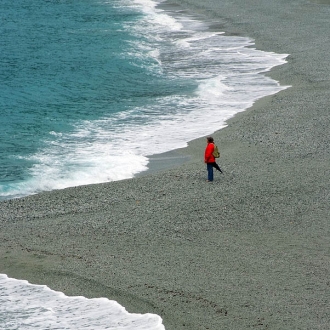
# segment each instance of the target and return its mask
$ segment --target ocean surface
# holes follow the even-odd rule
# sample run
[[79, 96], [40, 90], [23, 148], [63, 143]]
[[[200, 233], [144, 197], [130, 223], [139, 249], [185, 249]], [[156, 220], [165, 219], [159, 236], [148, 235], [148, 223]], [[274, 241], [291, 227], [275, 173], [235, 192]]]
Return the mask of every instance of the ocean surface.
[[116, 302], [103, 298], [88, 299], [84, 297], [69, 297], [60, 292], [53, 291], [46, 286], [37, 285], [33, 285], [25, 281], [13, 279], [9, 278], [5, 275], [0, 274], [0, 329], [5, 330], [15, 330], [36, 329], [47, 330], [78, 330], [82, 329], [91, 330], [102, 330], [106, 329], [121, 330], [165, 330], [160, 317], [154, 314], [130, 314], [120, 305]]
[[1, 0], [0, 5], [0, 117], [0, 200], [24, 196], [43, 191], [81, 185], [125, 179], [147, 169], [149, 155], [160, 153], [186, 146], [188, 141], [211, 133], [225, 126], [227, 119], [251, 106], [256, 99], [283, 89], [278, 82], [259, 74], [285, 62], [286, 55], [263, 52], [253, 48], [253, 41], [247, 38], [226, 36], [222, 33], [209, 30], [206, 24], [180, 12], [168, 13], [157, 8], [155, 1], [145, 0], [59, 0], [55, 1], [39, 0]]
[[[111, 181], [129, 178], [148, 168], [148, 156], [186, 146], [188, 141], [211, 133], [225, 126], [226, 120], [249, 107], [258, 99], [286, 88], [263, 74], [275, 66], [285, 63], [286, 54], [276, 54], [255, 49], [253, 39], [236, 36], [227, 36], [179, 9], [166, 11], [156, 6], [161, 1], [139, 0], [1, 0], [0, 7], [0, 201], [66, 187]], [[105, 299], [70, 298], [45, 288], [10, 279], [3, 275], [0, 279], [0, 329], [162, 329], [159, 317], [128, 314], [118, 305]], [[83, 320], [80, 316], [95, 307]]]

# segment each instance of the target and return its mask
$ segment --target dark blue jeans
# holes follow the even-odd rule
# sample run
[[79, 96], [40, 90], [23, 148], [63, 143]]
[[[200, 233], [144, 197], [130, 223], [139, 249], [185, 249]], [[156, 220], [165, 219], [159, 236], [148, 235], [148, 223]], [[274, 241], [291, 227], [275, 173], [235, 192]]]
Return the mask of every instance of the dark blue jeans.
[[211, 163], [207, 163], [208, 180], [209, 181], [213, 181], [213, 164]]

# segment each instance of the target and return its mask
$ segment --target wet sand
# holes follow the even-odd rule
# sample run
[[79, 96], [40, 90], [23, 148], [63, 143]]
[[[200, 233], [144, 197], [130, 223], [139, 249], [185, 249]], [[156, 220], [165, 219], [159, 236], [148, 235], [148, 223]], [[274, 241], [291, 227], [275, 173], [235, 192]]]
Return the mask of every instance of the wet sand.
[[116, 300], [131, 312], [160, 314], [167, 330], [194, 329], [330, 329], [330, 250], [329, 184], [330, 180], [329, 134], [330, 46], [328, 39], [330, 28], [330, 7], [328, 1], [265, 1], [244, 2], [237, 0], [212, 1], [181, 0], [182, 7], [175, 6], [176, 1], [167, 2], [168, 9], [191, 11], [227, 33], [253, 37], [259, 49], [289, 54], [287, 64], [274, 68], [268, 74], [282, 84], [293, 86], [256, 102], [253, 107], [231, 119], [226, 127], [213, 135], [221, 150], [220, 166], [224, 171], [223, 175], [216, 173], [214, 183], [206, 184], [206, 170], [203, 161], [205, 138], [189, 142], [189, 147], [153, 157], [150, 171], [136, 178], [117, 182], [65, 189], [0, 203], [0, 272], [38, 284], [45, 284], [68, 295], [103, 296]]

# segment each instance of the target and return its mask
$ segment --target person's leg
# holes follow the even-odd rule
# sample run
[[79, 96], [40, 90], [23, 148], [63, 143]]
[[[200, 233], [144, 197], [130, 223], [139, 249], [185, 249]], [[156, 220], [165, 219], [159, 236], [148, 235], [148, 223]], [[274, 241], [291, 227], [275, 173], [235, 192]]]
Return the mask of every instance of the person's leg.
[[208, 179], [208, 181], [213, 181], [213, 167], [212, 163], [207, 163]]

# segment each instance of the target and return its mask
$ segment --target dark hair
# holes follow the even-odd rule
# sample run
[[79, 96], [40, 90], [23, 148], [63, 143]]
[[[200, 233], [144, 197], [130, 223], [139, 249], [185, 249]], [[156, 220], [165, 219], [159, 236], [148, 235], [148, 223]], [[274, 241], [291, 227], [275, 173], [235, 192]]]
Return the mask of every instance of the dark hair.
[[208, 138], [207, 136], [207, 140], [209, 143], [213, 143], [214, 141], [213, 137], [209, 136]]

